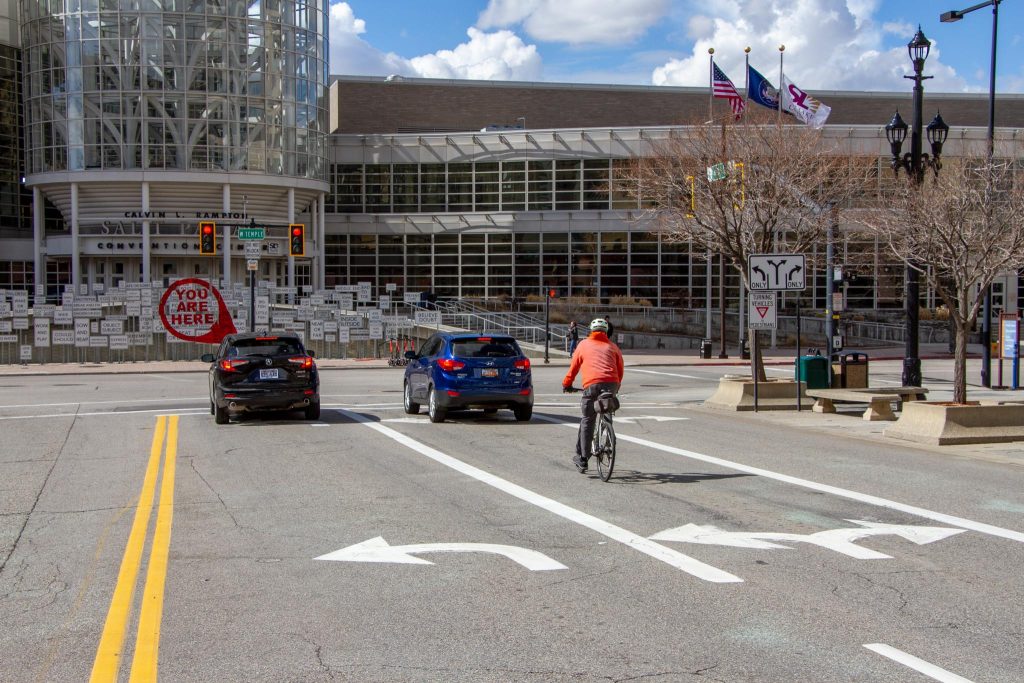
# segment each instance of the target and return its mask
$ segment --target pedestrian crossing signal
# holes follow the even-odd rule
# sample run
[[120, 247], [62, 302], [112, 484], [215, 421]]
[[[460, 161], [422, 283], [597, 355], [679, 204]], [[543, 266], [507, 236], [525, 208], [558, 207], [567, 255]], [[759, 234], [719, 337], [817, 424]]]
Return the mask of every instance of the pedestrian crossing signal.
[[216, 255], [216, 227], [214, 222], [200, 222], [199, 226], [200, 240], [199, 238], [200, 248], [200, 253], [204, 255]]
[[290, 224], [289, 229], [289, 256], [305, 256], [305, 224]]

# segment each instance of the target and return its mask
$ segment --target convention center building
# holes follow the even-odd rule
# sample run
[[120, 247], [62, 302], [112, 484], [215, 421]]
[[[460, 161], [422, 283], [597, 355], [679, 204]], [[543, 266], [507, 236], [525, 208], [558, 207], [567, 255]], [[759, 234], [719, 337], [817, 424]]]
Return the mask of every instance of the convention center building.
[[[423, 291], [450, 298], [526, 298], [554, 288], [560, 296], [633, 299], [659, 306], [694, 306], [705, 299], [708, 265], [692, 245], [668, 242], [644, 221], [644, 198], [625, 191], [623, 173], [631, 158], [649, 153], [674, 130], [708, 117], [708, 88], [465, 81], [328, 75], [325, 1], [80, 0], [57, 4], [36, 0], [0, 4], [0, 290], [23, 289], [53, 300], [67, 284], [88, 293], [127, 283], [196, 276], [229, 284], [244, 281], [251, 258], [237, 232], [243, 227], [265, 228], [256, 272], [261, 282], [321, 290], [368, 281], [373, 290]], [[852, 156], [876, 158], [878, 183], [894, 183], [884, 126], [898, 108], [907, 119], [912, 108], [910, 89], [903, 93], [814, 92], [833, 109], [825, 132]], [[855, 309], [900, 308], [903, 272], [877, 245], [843, 233], [836, 248], [837, 261], [862, 275], [847, 304]], [[938, 111], [951, 127], [945, 157], [985, 144], [988, 113], [986, 94], [926, 94], [926, 118]], [[1001, 158], [1024, 159], [1024, 95], [998, 95], [995, 152]], [[1018, 275], [1009, 273], [996, 284], [996, 307], [1017, 307]], [[219, 238], [215, 257], [199, 253], [198, 222], [215, 221]], [[306, 225], [305, 254], [290, 257], [285, 232], [292, 222]], [[811, 306], [824, 308], [824, 271], [819, 268], [804, 299]]]

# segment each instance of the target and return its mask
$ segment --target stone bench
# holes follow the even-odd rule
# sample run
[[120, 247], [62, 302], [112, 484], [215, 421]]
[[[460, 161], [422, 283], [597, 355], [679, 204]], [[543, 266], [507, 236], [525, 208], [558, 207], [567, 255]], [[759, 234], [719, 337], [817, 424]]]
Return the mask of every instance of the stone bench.
[[806, 396], [817, 399], [811, 410], [821, 413], [836, 413], [834, 402], [853, 403], [867, 403], [868, 407], [863, 414], [863, 419], [869, 421], [896, 420], [891, 405], [893, 400], [904, 401], [923, 400], [927, 394], [927, 389], [920, 387], [890, 387], [870, 388], [854, 388], [812, 389], [806, 390]]

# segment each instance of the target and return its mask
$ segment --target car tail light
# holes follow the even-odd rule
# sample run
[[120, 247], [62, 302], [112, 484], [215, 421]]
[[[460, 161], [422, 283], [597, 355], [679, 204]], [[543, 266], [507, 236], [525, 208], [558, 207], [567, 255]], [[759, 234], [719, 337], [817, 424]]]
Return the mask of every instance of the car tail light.
[[514, 361], [514, 366], [516, 369], [523, 370], [529, 370], [531, 366], [530, 359], [525, 358]]
[[309, 396], [313, 395], [314, 394], [314, 390], [308, 389], [306, 390], [304, 390], [304, 395]]
[[300, 369], [311, 369], [313, 366], [313, 358], [310, 356], [301, 356], [299, 357], [293, 357], [289, 358], [289, 362], [291, 363], [300, 365]]
[[448, 390], [446, 394], [450, 397], [458, 397], [460, 394], [460, 392], [452, 390]]
[[530, 389], [524, 389], [519, 392], [520, 395], [529, 395], [531, 391]]
[[224, 396], [225, 399], [233, 399], [237, 398], [237, 395], [232, 393], [225, 393]]
[[226, 372], [238, 372], [237, 368], [248, 363], [248, 361], [243, 359], [225, 359], [220, 361], [219, 368]]
[[438, 361], [438, 364], [441, 369], [447, 372], [451, 372], [465, 368], [465, 363], [461, 361], [446, 358]]

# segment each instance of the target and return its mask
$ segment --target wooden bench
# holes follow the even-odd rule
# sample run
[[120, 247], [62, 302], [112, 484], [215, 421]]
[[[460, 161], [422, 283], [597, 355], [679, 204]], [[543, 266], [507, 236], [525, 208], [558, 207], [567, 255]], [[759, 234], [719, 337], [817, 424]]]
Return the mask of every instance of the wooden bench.
[[855, 403], [867, 403], [868, 407], [863, 414], [863, 419], [869, 421], [896, 420], [891, 405], [893, 400], [902, 401], [923, 400], [928, 393], [925, 387], [902, 387], [810, 389], [806, 391], [806, 395], [817, 400], [811, 410], [821, 413], [836, 413], [834, 402]]

